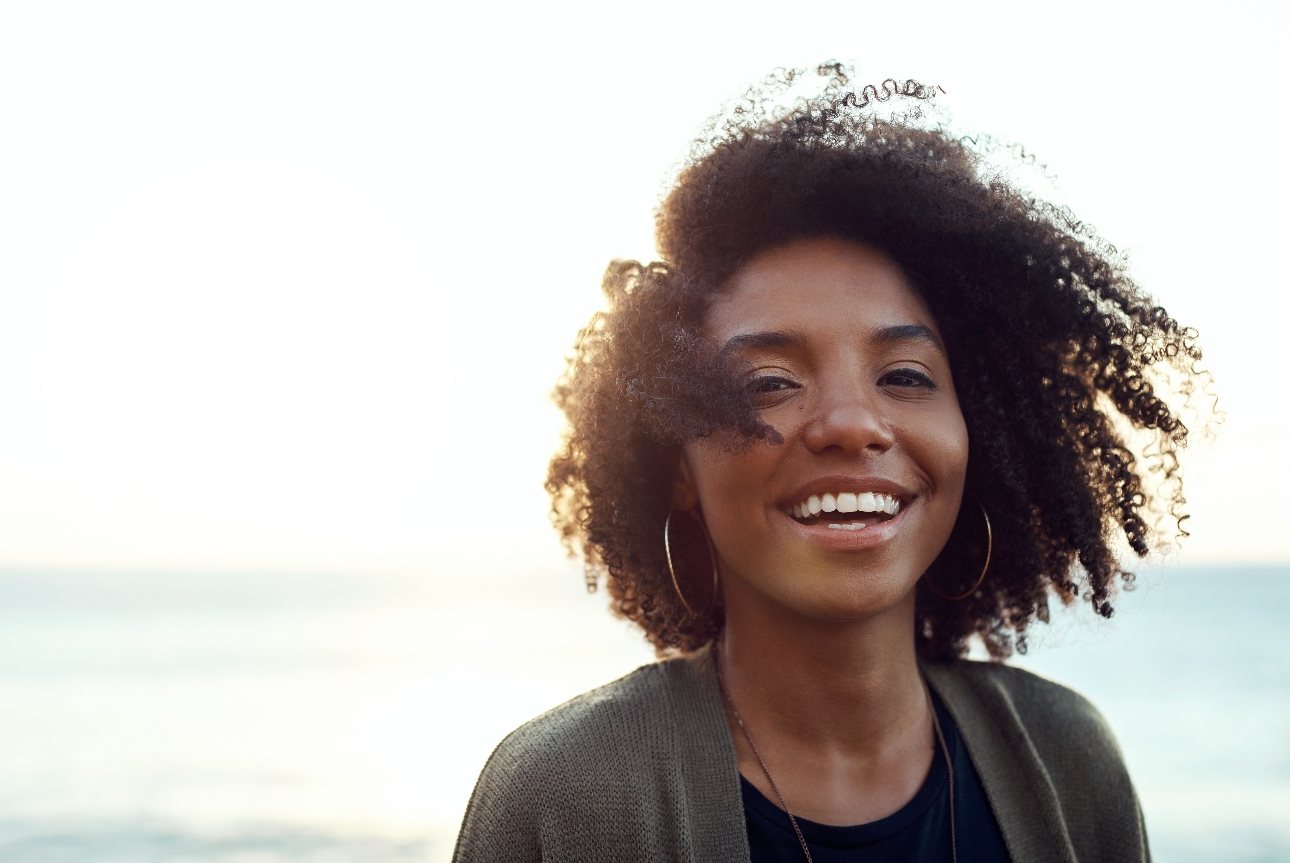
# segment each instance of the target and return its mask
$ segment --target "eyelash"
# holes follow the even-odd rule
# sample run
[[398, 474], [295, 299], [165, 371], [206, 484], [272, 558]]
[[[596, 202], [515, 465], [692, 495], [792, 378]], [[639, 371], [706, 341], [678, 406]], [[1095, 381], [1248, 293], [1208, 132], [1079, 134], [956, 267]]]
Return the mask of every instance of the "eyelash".
[[936, 389], [936, 384], [928, 375], [916, 369], [910, 368], [899, 368], [887, 373], [878, 383], [883, 384], [890, 384], [892, 378], [899, 377], [913, 378], [915, 383], [895, 384], [899, 386], [904, 386], [929, 389]]
[[[768, 375], [753, 379], [748, 385], [749, 391], [756, 395], [765, 395], [784, 391], [799, 386], [793, 381], [782, 376]], [[766, 386], [771, 383], [784, 385], [771, 388]]]

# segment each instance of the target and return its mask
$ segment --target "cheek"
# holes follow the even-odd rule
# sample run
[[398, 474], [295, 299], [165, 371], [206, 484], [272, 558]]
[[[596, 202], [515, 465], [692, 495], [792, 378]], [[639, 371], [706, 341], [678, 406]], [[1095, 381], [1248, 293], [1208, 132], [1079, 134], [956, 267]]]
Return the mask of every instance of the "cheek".
[[752, 514], [761, 508], [764, 486], [774, 469], [776, 454], [768, 447], [756, 446], [746, 449], [727, 450], [718, 440], [706, 439], [686, 448], [686, 458], [695, 493], [706, 520], [715, 529], [720, 525], [747, 525]]
[[949, 433], [945, 441], [943, 458], [946, 466], [946, 471], [953, 476], [957, 477], [957, 484], [961, 487], [966, 474], [969, 454], [969, 439], [965, 422], [960, 414], [956, 414], [948, 429]]
[[746, 454], [727, 452], [709, 440], [705, 440], [687, 449], [687, 458], [691, 468], [695, 486], [702, 502], [707, 505], [715, 504], [721, 498], [733, 493], [749, 481], [748, 459]]
[[969, 453], [969, 439], [965, 422], [957, 407], [954, 411], [923, 427], [923, 434], [919, 435], [920, 449], [917, 459], [930, 476], [939, 498], [955, 502], [959, 499], [965, 482]]

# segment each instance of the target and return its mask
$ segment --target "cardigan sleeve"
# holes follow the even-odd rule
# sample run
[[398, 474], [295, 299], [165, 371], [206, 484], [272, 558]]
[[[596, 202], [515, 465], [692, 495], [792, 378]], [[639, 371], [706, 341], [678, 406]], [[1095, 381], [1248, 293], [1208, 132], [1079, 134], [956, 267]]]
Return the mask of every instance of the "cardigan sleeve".
[[1092, 703], [1078, 692], [1016, 668], [1005, 671], [1018, 713], [1058, 795], [1067, 831], [1081, 861], [1151, 861], [1141, 806], [1116, 739], [1104, 717]]
[[538, 826], [539, 807], [535, 796], [541, 786], [536, 777], [527, 776], [532, 766], [525, 757], [524, 729], [518, 729], [501, 742], [490, 756], [475, 786], [462, 823], [453, 857], [454, 863], [539, 863], [542, 857]]
[[501, 743], [486, 763], [468, 806], [454, 854], [454, 863], [527, 863], [540, 860], [571, 862], [612, 860], [621, 863], [747, 863], [748, 851], [736, 757], [711, 663], [700, 655], [650, 664], [606, 686], [584, 694], [521, 726]]
[[1079, 693], [1028, 672], [1001, 663], [961, 661], [924, 665], [924, 672], [955, 718], [1015, 863], [1151, 863], [1140, 805], [1112, 731], [1097, 709]]

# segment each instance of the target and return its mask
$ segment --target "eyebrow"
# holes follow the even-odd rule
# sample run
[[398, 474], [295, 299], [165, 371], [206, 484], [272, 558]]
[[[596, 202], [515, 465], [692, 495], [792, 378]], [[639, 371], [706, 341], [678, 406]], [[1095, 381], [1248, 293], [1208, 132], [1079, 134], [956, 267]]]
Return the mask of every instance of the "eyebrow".
[[800, 334], [791, 332], [773, 331], [762, 332], [734, 336], [727, 341], [721, 350], [723, 354], [741, 350], [753, 350], [805, 345], [806, 339]]
[[[726, 342], [722, 349], [723, 354], [741, 350], [754, 350], [802, 346], [807, 340], [802, 334], [792, 332], [768, 331], [734, 336]], [[919, 324], [889, 326], [879, 329], [870, 340], [872, 344], [881, 346], [906, 341], [920, 341], [928, 343], [942, 353], [946, 352], [942, 343], [929, 327]]]
[[911, 324], [886, 327], [878, 330], [871, 341], [877, 345], [882, 345], [905, 341], [925, 341], [944, 354], [944, 347], [941, 341], [928, 326], [917, 324]]

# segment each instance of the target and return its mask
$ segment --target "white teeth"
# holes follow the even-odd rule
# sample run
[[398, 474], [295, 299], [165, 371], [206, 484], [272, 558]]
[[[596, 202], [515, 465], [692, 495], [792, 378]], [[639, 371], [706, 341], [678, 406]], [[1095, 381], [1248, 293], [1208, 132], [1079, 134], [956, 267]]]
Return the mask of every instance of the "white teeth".
[[830, 529], [843, 529], [843, 525], [839, 524], [829, 524], [828, 527]]
[[[834, 512], [847, 513], [859, 512], [864, 513], [883, 513], [894, 516], [901, 510], [900, 500], [892, 495], [867, 492], [859, 493], [843, 492], [836, 494], [811, 495], [806, 501], [790, 506], [789, 513], [797, 518], [804, 519], [824, 513]], [[864, 529], [845, 525], [838, 525], [839, 529]]]

